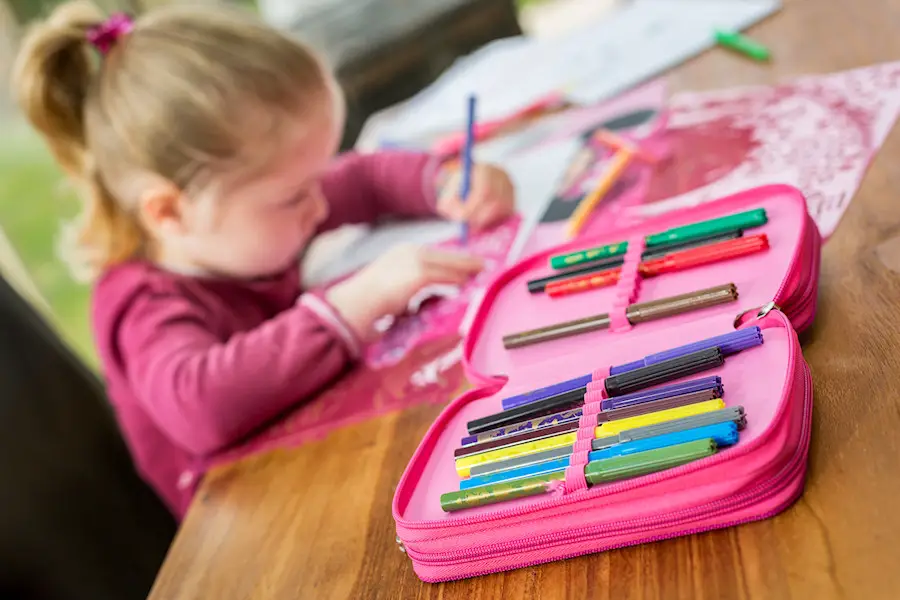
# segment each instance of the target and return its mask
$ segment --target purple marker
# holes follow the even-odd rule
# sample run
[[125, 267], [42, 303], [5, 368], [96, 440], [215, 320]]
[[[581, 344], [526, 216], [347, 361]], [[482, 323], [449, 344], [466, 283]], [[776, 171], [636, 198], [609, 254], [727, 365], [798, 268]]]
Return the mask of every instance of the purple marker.
[[506, 398], [502, 399], [502, 408], [505, 410], [547, 398], [585, 386], [592, 381], [593, 376], [589, 374], [553, 384]]
[[616, 375], [678, 357], [709, 348], [718, 347], [722, 355], [730, 355], [763, 344], [761, 329], [757, 326], [749, 328], [710, 338], [646, 356], [640, 360], [613, 367], [609, 370], [611, 375]]
[[602, 401], [601, 406], [603, 411], [622, 408], [670, 397], [687, 394], [709, 389], [713, 389], [717, 397], [721, 397], [724, 392], [720, 376], [709, 376], [701, 378], [677, 383], [607, 399]]
[[[649, 365], [690, 354], [697, 351], [715, 347], [719, 348], [723, 355], [730, 355], [755, 346], [762, 344], [763, 340], [761, 331], [759, 327], [752, 327], [710, 338], [650, 355], [640, 360], [612, 367], [609, 375], [616, 375]], [[593, 381], [593, 375], [586, 375], [506, 398], [501, 401], [503, 410], [507, 410], [582, 387], [586, 386]]]

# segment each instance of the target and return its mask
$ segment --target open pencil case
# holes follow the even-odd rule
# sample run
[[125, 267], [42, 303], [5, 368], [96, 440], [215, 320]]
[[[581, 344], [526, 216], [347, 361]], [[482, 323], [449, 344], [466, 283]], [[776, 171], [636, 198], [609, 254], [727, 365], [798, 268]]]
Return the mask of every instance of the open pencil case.
[[[464, 341], [463, 362], [476, 387], [450, 403], [427, 432], [398, 484], [393, 503], [398, 539], [421, 579], [432, 582], [464, 578], [764, 519], [785, 509], [802, 493], [811, 425], [812, 385], [796, 334], [811, 324], [815, 313], [821, 240], [800, 192], [790, 186], [775, 185], [756, 188], [689, 209], [665, 215], [598, 239], [580, 240], [525, 259], [499, 275], [487, 289]], [[473, 419], [501, 411], [501, 399], [586, 374], [608, 375], [610, 366], [635, 361], [673, 347], [748, 327], [760, 327], [764, 341], [759, 347], [726, 357], [724, 365], [703, 374], [721, 376], [725, 406], [744, 406], [747, 421], [737, 443], [706, 458], [650, 474], [587, 487], [584, 479], [585, 453], [573, 455], [564, 480], [544, 494], [451, 512], [442, 510], [441, 495], [461, 487], [453, 456]], [[765, 252], [642, 280], [636, 268], [647, 234], [757, 208], [765, 209], [769, 221], [753, 233], [765, 233], [770, 247]], [[547, 273], [549, 258], [569, 251], [625, 240], [629, 246], [617, 285], [561, 298], [529, 294], [526, 282]], [[739, 294], [735, 301], [654, 321], [630, 324], [624, 315], [628, 304], [651, 301], [733, 282]], [[611, 327], [508, 350], [500, 340], [509, 334], [603, 312], [609, 311]]]

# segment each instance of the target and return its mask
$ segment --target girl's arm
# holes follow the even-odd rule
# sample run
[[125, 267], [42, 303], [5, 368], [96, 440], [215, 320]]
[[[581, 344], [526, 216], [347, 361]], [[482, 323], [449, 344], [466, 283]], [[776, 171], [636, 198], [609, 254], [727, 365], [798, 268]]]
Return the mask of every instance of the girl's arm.
[[119, 353], [132, 388], [151, 417], [172, 440], [196, 455], [207, 455], [231, 445], [297, 403], [312, 396], [342, 373], [359, 352], [357, 341], [338, 315], [323, 299], [311, 294], [303, 294], [295, 306], [256, 328], [221, 341], [209, 328], [202, 309], [176, 294], [143, 295], [129, 308], [119, 326]]
[[350, 223], [372, 223], [384, 217], [422, 217], [435, 215], [439, 182], [442, 173], [440, 159], [428, 154], [391, 151], [365, 155], [352, 152], [339, 156], [322, 180], [322, 188], [330, 206], [330, 216], [320, 228], [320, 232]]

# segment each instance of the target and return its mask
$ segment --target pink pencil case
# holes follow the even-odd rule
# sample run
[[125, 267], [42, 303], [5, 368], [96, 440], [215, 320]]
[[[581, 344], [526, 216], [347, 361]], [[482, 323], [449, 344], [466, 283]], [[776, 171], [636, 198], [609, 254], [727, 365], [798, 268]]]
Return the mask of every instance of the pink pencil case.
[[[811, 325], [815, 314], [821, 240], [800, 192], [790, 186], [772, 185], [750, 190], [649, 221], [604, 237], [561, 246], [525, 259], [499, 275], [488, 288], [464, 340], [464, 365], [476, 387], [450, 403], [427, 432], [400, 480], [392, 503], [398, 538], [421, 580], [433, 582], [464, 578], [764, 519], [785, 509], [802, 493], [810, 433], [813, 385], [796, 334]], [[440, 495], [460, 488], [453, 457], [470, 420], [500, 411], [502, 398], [638, 359], [653, 353], [755, 324], [763, 329], [763, 345], [728, 357], [722, 367], [703, 375], [721, 375], [726, 406], [744, 405], [748, 422], [737, 444], [701, 460], [645, 476], [587, 488], [569, 477], [551, 493], [446, 514], [440, 506]], [[765, 208], [769, 223], [751, 232], [768, 235], [769, 251], [641, 281], [636, 268], [645, 234], [757, 208]], [[551, 255], [628, 239], [629, 249], [618, 286], [556, 299], [528, 293], [525, 282], [546, 275]], [[631, 325], [624, 318], [625, 306], [734, 282], [740, 298], [733, 302], [656, 321]], [[502, 336], [608, 311], [614, 324], [611, 328], [509, 350], [502, 345]]]

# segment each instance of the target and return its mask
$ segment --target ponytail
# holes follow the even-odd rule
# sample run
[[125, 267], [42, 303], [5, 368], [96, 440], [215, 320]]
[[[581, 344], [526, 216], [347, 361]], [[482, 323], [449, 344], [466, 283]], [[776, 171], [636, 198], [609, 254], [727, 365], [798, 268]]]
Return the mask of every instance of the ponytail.
[[90, 2], [70, 2], [62, 5], [55, 10], [47, 21], [39, 23], [26, 35], [14, 67], [14, 88], [20, 106], [31, 123], [44, 137], [56, 159], [68, 174], [78, 179], [82, 176], [87, 152], [86, 146], [84, 110], [89, 86], [95, 74], [96, 67], [87, 40], [87, 31], [102, 20], [102, 15]]
[[64, 228], [61, 249], [62, 258], [68, 263], [72, 276], [81, 281], [91, 281], [106, 267], [132, 259], [144, 251], [145, 235], [136, 218], [124, 211], [104, 182], [99, 171], [87, 164], [84, 175], [80, 180], [84, 205], [82, 213], [71, 223]]
[[62, 168], [81, 190], [85, 206], [80, 217], [64, 232], [62, 253], [77, 279], [91, 279], [105, 267], [133, 257], [143, 245], [144, 236], [135, 218], [124, 210], [102, 179], [89, 150], [86, 132], [86, 106], [88, 95], [100, 68], [100, 61], [95, 50], [87, 41], [88, 31], [102, 22], [104, 18], [99, 9], [89, 1], [66, 2], [54, 10], [48, 20], [35, 25], [25, 37], [14, 67], [13, 83], [18, 102], [26, 117], [45, 139], [52, 153]]

